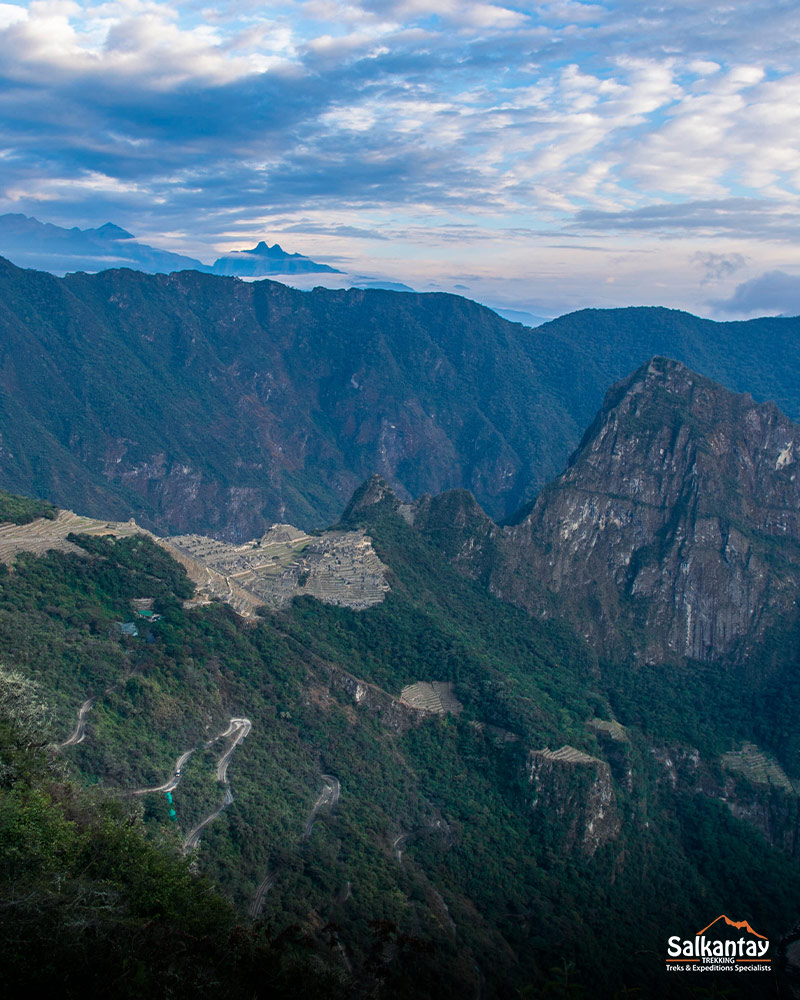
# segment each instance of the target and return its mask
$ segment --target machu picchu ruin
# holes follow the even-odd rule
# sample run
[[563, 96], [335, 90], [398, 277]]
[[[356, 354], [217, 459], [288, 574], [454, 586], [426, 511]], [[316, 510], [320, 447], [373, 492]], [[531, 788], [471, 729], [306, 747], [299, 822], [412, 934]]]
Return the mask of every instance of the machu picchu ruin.
[[202, 582], [190, 574], [197, 585], [218, 599], [228, 600], [245, 616], [255, 613], [257, 606], [281, 607], [297, 595], [309, 595], [327, 603], [362, 609], [381, 602], [389, 588], [385, 578], [386, 568], [375, 553], [371, 541], [364, 531], [328, 531], [318, 535], [309, 535], [289, 525], [274, 525], [259, 539], [236, 545], [197, 535], [176, 536], [163, 540], [185, 565], [195, 564], [199, 575], [205, 575]]
[[84, 555], [84, 550], [68, 539], [72, 535], [128, 537], [141, 534], [163, 548], [184, 567], [197, 592], [187, 605], [196, 605], [215, 600], [227, 602], [244, 618], [257, 617], [260, 607], [280, 608], [299, 595], [309, 595], [321, 601], [360, 610], [381, 602], [389, 589], [385, 566], [374, 551], [370, 537], [363, 531], [328, 531], [312, 536], [288, 524], [273, 525], [261, 538], [235, 545], [197, 534], [160, 538], [133, 522], [113, 522], [84, 517], [62, 509], [54, 519], [40, 518], [24, 525], [0, 524], [0, 561], [11, 566], [20, 551], [42, 554], [52, 549]]

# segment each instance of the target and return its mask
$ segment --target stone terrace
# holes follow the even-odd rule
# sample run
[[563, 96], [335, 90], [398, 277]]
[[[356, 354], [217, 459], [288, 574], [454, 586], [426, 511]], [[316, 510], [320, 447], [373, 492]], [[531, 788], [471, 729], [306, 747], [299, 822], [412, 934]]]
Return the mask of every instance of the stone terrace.
[[298, 595], [307, 594], [325, 602], [362, 609], [381, 602], [389, 588], [386, 578], [386, 568], [373, 549], [371, 541], [364, 531], [330, 531], [317, 536], [309, 535], [289, 525], [275, 525], [259, 539], [240, 545], [231, 545], [205, 536], [193, 535], [159, 538], [131, 521], [122, 523], [86, 518], [62, 509], [54, 520], [41, 518], [24, 525], [0, 524], [0, 561], [10, 566], [20, 551], [42, 554], [52, 549], [84, 555], [85, 551], [67, 540], [69, 533], [123, 537], [143, 534], [168, 551], [184, 568], [197, 589], [197, 596], [186, 604], [194, 605], [213, 600], [226, 601], [243, 617], [255, 617], [260, 606], [280, 607]]
[[457, 715], [461, 712], [463, 707], [453, 693], [453, 682], [418, 682], [402, 688], [400, 700], [405, 704], [418, 710], [439, 714], [449, 713]]

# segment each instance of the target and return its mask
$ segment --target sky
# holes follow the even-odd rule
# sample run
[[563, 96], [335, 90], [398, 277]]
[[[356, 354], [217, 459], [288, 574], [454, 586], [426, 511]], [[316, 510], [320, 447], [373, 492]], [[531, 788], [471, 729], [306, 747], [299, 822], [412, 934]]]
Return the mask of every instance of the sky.
[[0, 212], [19, 212], [61, 225], [87, 227], [113, 221], [144, 241], [211, 261], [220, 253], [268, 240], [355, 274], [390, 278], [422, 291], [438, 289], [546, 317], [589, 306], [664, 305], [718, 318], [800, 312], [800, 6], [796, 0], [729, 0], [506, 3], [477, 0], [237, 0], [215, 3], [147, 0], [36, 0], [28, 4], [0, 3]]

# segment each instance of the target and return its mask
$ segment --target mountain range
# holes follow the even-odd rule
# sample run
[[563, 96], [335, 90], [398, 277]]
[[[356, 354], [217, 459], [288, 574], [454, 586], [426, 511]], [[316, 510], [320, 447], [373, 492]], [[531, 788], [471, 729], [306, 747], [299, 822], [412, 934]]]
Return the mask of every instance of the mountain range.
[[121, 270], [55, 277], [1, 262], [0, 278], [0, 476], [8, 488], [98, 516], [130, 517], [162, 533], [198, 531], [236, 540], [258, 536], [274, 521], [289, 521], [303, 528], [322, 527], [337, 518], [355, 487], [377, 471], [405, 498], [456, 488], [468, 488], [493, 519], [509, 517], [558, 473], [598, 409], [608, 386], [656, 354], [674, 358], [731, 389], [774, 401], [790, 418], [800, 415], [798, 319], [769, 319], [720, 324], [665, 309], [582, 311], [530, 330], [460, 296], [352, 289], [301, 292], [271, 281], [247, 282], [189, 271], [164, 276]]
[[20, 214], [0, 214], [0, 253], [22, 267], [34, 268], [62, 275], [68, 272], [95, 272], [112, 268], [125, 267], [148, 273], [166, 273], [188, 269], [211, 273], [249, 277], [282, 274], [321, 273], [342, 273], [327, 265], [319, 264], [301, 254], [285, 252], [277, 243], [269, 247], [263, 240], [251, 249], [229, 253], [217, 259], [213, 265], [208, 265], [195, 258], [153, 247], [140, 242], [128, 231], [110, 222], [96, 228], [80, 230], [77, 226], [67, 229]]
[[770, 941], [772, 972], [754, 977], [714, 973], [713, 988], [743, 999], [797, 988], [790, 955], [800, 927], [800, 683], [800, 526], [797, 319], [718, 324], [658, 308], [576, 313], [531, 331], [460, 297], [371, 290], [297, 292], [282, 285], [189, 272], [151, 276], [121, 269], [59, 278], [0, 263], [0, 487], [47, 501], [0, 492], [0, 818], [0, 967], [9, 988], [87, 995], [376, 998], [693, 996], [692, 976], [665, 972], [666, 941], [731, 912]]
[[[1, 912], [3, 965], [9, 982], [46, 984], [66, 976], [90, 992], [123, 989], [122, 968], [140, 967], [136, 989], [158, 994], [164, 976], [175, 976], [175, 995], [204, 996], [224, 985], [231, 996], [263, 996], [265, 967], [272, 996], [385, 997], [506, 997], [530, 984], [557, 995], [613, 997], [623, 988], [663, 998], [676, 995], [660, 954], [671, 930], [705, 926], [698, 913], [742, 912], [775, 946], [790, 941], [799, 897], [797, 626], [760, 594], [747, 639], [703, 662], [673, 655], [668, 587], [630, 595], [618, 567], [629, 554], [643, 568], [663, 525], [679, 526], [685, 565], [727, 552], [727, 540], [704, 529], [704, 487], [722, 482], [731, 457], [760, 443], [769, 475], [740, 478], [724, 511], [709, 501], [714, 519], [730, 518], [755, 549], [782, 477], [790, 484], [795, 462], [780, 439], [800, 430], [770, 406], [739, 397], [670, 360], [655, 358], [611, 390], [565, 474], [504, 529], [493, 523], [464, 490], [405, 502], [377, 475], [358, 488], [332, 534], [370, 540], [387, 585], [367, 606], [340, 602], [359, 575], [347, 567], [334, 589], [312, 591], [243, 619], [232, 612], [243, 571], [281, 574], [304, 558], [309, 540], [287, 528], [225, 551], [211, 539], [158, 540], [129, 523], [94, 522], [2, 494], [0, 541], [0, 559], [13, 567], [0, 581], [0, 737], [5, 740], [0, 792], [14, 868], [0, 868], [5, 886], [13, 876], [14, 913]], [[720, 980], [733, 997], [769, 996], [793, 983], [775, 951], [775, 982]], [[182, 850], [231, 902], [196, 898], [199, 884], [167, 866]], [[597, 594], [563, 594], [565, 568], [584, 561], [597, 578]], [[777, 577], [797, 527], [789, 522], [778, 552], [763, 545], [756, 558]], [[228, 586], [200, 600], [182, 566], [205, 587], [212, 567], [226, 567]], [[599, 511], [590, 531], [573, 516], [577, 494]], [[702, 607], [705, 594], [688, 586], [677, 595], [681, 609]], [[629, 647], [586, 625], [599, 618], [626, 635]], [[52, 764], [30, 755], [50, 740], [62, 745]], [[623, 630], [619, 608], [629, 599], [643, 606]], [[143, 961], [153, 935], [175, 944]], [[37, 829], [61, 829], [55, 851]], [[797, 595], [797, 580], [782, 577], [784, 596]], [[295, 595], [310, 575], [292, 568]], [[685, 473], [695, 506], [675, 483]], [[97, 884], [113, 906], [96, 909]], [[631, 941], [648, 957], [630, 963]], [[92, 943], [77, 946], [89, 920]], [[728, 583], [741, 571], [731, 558]], [[680, 465], [694, 454], [696, 473]]]

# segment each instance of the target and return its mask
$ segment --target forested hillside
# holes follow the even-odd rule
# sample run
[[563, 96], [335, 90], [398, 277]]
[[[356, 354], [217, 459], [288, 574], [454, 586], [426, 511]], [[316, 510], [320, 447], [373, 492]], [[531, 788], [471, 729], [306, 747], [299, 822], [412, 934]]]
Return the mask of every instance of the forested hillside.
[[[4, 974], [11, 982], [45, 982], [69, 969], [68, 992], [97, 992], [119, 964], [146, 985], [162, 974], [191, 996], [230, 983], [230, 994], [407, 997], [546, 995], [611, 996], [635, 987], [652, 997], [681, 995], [662, 970], [666, 935], [694, 931], [723, 912], [743, 917], [777, 943], [797, 923], [800, 876], [790, 851], [769, 845], [754, 820], [765, 810], [790, 833], [798, 819], [793, 788], [764, 784], [739, 751], [762, 739], [770, 708], [754, 693], [734, 718], [725, 699], [707, 700], [725, 681], [722, 668], [681, 689], [698, 697], [671, 709], [663, 694], [673, 683], [663, 671], [655, 688], [598, 659], [564, 623], [540, 622], [492, 597], [441, 558], [447, 522], [414, 527], [393, 493], [371, 485], [354, 498], [343, 525], [367, 527], [393, 585], [384, 602], [362, 612], [305, 599], [248, 626], [224, 605], [183, 607], [192, 590], [182, 568], [145, 538], [77, 538], [85, 554], [20, 555], [0, 582], [0, 677], [12, 767], [3, 771], [3, 868]], [[445, 695], [446, 711], [415, 709], [409, 687], [436, 681]], [[181, 853], [231, 901], [232, 912], [182, 871]], [[774, 995], [774, 984], [733, 979], [731, 996]], [[143, 958], [156, 931], [172, 942], [150, 969]], [[779, 773], [790, 766], [778, 747], [763, 747]], [[56, 928], [57, 949], [47, 949], [46, 928]], [[83, 790], [70, 791], [61, 769]]]
[[6, 487], [94, 516], [135, 519], [161, 533], [199, 531], [238, 541], [257, 536], [276, 520], [320, 528], [337, 518], [357, 484], [378, 471], [406, 498], [454, 488], [468, 488], [495, 520], [510, 515], [560, 471], [611, 384], [656, 354], [674, 357], [731, 388], [774, 400], [791, 418], [800, 416], [798, 319], [772, 319], [720, 325], [667, 309], [583, 311], [531, 330], [458, 296], [366, 290], [300, 292], [270, 281], [251, 283], [188, 271], [166, 276], [120, 270], [58, 278], [1, 262], [0, 267], [0, 478]]

